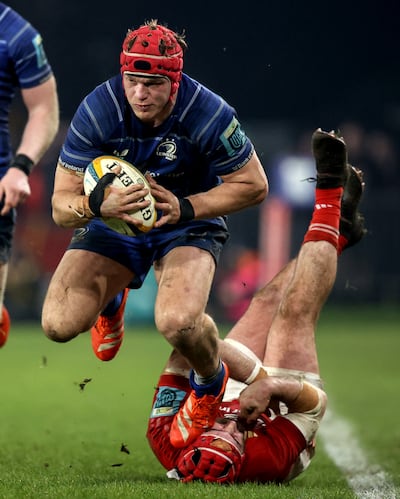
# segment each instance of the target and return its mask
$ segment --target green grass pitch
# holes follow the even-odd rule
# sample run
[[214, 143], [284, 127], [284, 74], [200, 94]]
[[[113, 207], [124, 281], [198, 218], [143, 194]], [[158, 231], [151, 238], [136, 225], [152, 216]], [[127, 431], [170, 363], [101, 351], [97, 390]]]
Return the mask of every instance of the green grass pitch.
[[[248, 484], [228, 487], [209, 484], [182, 484], [166, 479], [164, 470], [157, 462], [147, 445], [145, 431], [154, 387], [170, 350], [167, 344], [154, 329], [147, 327], [128, 328], [120, 354], [110, 363], [100, 363], [92, 353], [89, 334], [85, 334], [67, 344], [56, 344], [45, 338], [39, 325], [13, 324], [8, 343], [0, 352], [1, 379], [0, 422], [0, 498], [203, 498], [207, 497], [230, 498], [356, 498], [344, 476], [319, 444], [317, 454], [307, 472], [286, 486]], [[359, 309], [346, 311], [328, 308], [321, 316], [317, 337], [321, 371], [332, 407], [351, 424], [369, 463], [378, 464], [387, 474], [399, 493], [400, 483], [400, 426], [398, 422], [400, 394], [399, 358], [400, 348], [400, 312], [384, 309]]]

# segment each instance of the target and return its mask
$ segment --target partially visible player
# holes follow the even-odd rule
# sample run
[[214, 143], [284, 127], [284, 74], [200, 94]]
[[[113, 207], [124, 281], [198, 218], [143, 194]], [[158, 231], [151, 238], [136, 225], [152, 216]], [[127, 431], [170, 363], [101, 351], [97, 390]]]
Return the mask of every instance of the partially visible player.
[[184, 481], [201, 480], [207, 482], [283, 482], [293, 479], [307, 467], [314, 452], [316, 433], [326, 408], [327, 398], [322, 388], [315, 342], [315, 331], [320, 311], [334, 283], [337, 270], [337, 256], [346, 248], [358, 242], [365, 234], [363, 218], [357, 210], [363, 189], [362, 172], [348, 165], [345, 142], [336, 135], [318, 130], [313, 134], [312, 143], [317, 172], [315, 203], [312, 219], [297, 258], [289, 263], [272, 281], [256, 293], [247, 311], [222, 342], [220, 348], [222, 357], [229, 367], [231, 377], [244, 381], [250, 386], [230, 380], [215, 423], [210, 429], [207, 407], [203, 407], [205, 430], [193, 443], [182, 449], [172, 445], [169, 433], [170, 426], [183, 419], [190, 390], [188, 365], [177, 353], [173, 352], [160, 378], [154, 398], [147, 434], [150, 445], [161, 464], [169, 471], [167, 476]]
[[[56, 82], [44, 50], [41, 36], [31, 24], [6, 4], [0, 3], [0, 132], [0, 348], [6, 343], [10, 327], [9, 313], [3, 303], [8, 273], [8, 266], [12, 245], [13, 232], [16, 218], [16, 208], [30, 196], [29, 174], [48, 149], [56, 135], [59, 124], [59, 109]], [[27, 111], [27, 120], [22, 135], [21, 141], [17, 147], [15, 157], [12, 151], [9, 129], [9, 112], [15, 93], [19, 87], [22, 99]]]

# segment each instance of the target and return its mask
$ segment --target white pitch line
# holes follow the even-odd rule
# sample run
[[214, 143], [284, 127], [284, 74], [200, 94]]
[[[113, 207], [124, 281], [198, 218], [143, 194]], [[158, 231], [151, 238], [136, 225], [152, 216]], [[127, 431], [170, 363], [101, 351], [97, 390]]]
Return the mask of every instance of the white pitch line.
[[318, 434], [321, 438], [325, 450], [329, 456], [344, 475], [347, 481], [357, 497], [361, 499], [394, 499], [398, 498], [395, 488], [387, 474], [376, 464], [369, 463], [364, 452], [361, 448], [353, 432], [349, 422], [335, 414], [330, 409], [325, 414]]

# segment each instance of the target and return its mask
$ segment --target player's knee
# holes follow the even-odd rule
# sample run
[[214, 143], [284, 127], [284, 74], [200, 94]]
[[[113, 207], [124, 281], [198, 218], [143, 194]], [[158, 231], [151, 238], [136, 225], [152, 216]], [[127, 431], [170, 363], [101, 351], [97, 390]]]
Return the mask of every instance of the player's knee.
[[58, 322], [46, 316], [42, 316], [42, 328], [46, 337], [53, 341], [62, 343], [67, 342], [79, 334], [70, 328], [68, 326], [67, 322], [65, 321], [57, 323]]
[[45, 334], [47, 337], [48, 338], [53, 341], [62, 343], [67, 342], [72, 338], [64, 336], [58, 331], [51, 329], [44, 329]]
[[164, 312], [160, 313], [155, 315], [155, 321], [157, 328], [169, 343], [176, 345], [187, 339], [188, 342], [195, 331], [196, 331], [198, 319], [196, 317], [185, 311]]
[[50, 324], [44, 320], [42, 320], [42, 328], [46, 337], [53, 341], [58, 342], [64, 342], [68, 341], [69, 338], [67, 338], [63, 335], [56, 329], [50, 326]]

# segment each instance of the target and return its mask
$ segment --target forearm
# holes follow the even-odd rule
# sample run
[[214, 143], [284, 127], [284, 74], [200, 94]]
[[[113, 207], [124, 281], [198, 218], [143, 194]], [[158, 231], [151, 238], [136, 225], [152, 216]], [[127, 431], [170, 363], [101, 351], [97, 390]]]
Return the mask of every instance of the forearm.
[[[288, 392], [288, 396], [282, 396], [281, 399], [287, 406], [290, 413], [298, 412], [300, 413], [309, 411], [313, 409], [318, 405], [320, 397], [318, 393], [323, 391], [319, 390], [314, 386], [307, 382], [293, 379], [292, 381], [294, 386], [296, 384], [300, 385], [300, 389], [294, 387], [291, 393]], [[287, 384], [290, 382], [286, 379], [285, 383]], [[297, 395], [295, 394], [298, 389]]]
[[301, 390], [298, 397], [293, 401], [288, 403], [288, 412], [284, 417], [292, 422], [303, 434], [307, 442], [310, 442], [315, 436], [325, 412], [327, 404], [327, 397], [324, 391], [307, 382], [303, 382]]
[[83, 175], [68, 170], [59, 163], [56, 170], [54, 185], [54, 191], [52, 197], [52, 213], [54, 222], [61, 227], [70, 228], [84, 227], [94, 216], [93, 212], [89, 209], [89, 198], [83, 194]]
[[293, 378], [285, 378], [273, 377], [272, 391], [272, 396], [282, 402], [286, 404], [289, 413], [303, 413], [314, 409], [320, 403], [320, 392], [324, 393], [316, 387], [305, 381]]
[[253, 185], [242, 183], [223, 183], [208, 191], [188, 196], [187, 197], [192, 205], [196, 219], [200, 219], [211, 218], [230, 214], [261, 203], [265, 196], [263, 190], [258, 189]]
[[57, 193], [52, 196], [52, 214], [54, 222], [58, 225], [65, 228], [75, 228], [84, 227], [94, 216], [89, 207], [89, 200], [88, 196], [75, 194], [68, 191], [57, 191]]
[[39, 112], [31, 116], [25, 127], [21, 141], [17, 149], [16, 154], [24, 154], [30, 158], [31, 158], [35, 165], [38, 163], [48, 149], [55, 137], [58, 127], [58, 120], [51, 116]]
[[224, 215], [239, 211], [245, 208], [260, 204], [268, 194], [268, 181], [262, 166], [255, 152], [253, 154], [245, 166], [233, 173], [222, 177], [222, 183], [206, 192], [191, 195], [187, 197], [192, 204], [196, 218], [201, 219]]
[[290, 413], [303, 413], [314, 410], [321, 403], [321, 398], [324, 398], [323, 403], [326, 404], [326, 396], [321, 390], [306, 382], [293, 378], [282, 378], [269, 376], [258, 380], [251, 384], [242, 392], [240, 397], [241, 415], [251, 421], [256, 419], [269, 406], [271, 399], [278, 400], [285, 403]]
[[30, 103], [30, 99], [25, 97], [28, 104], [28, 119], [23, 132], [20, 144], [17, 146], [16, 154], [24, 154], [33, 160], [34, 164], [38, 163], [53, 141], [57, 133], [59, 125], [59, 111], [57, 95], [54, 80], [50, 80], [44, 84], [48, 87], [45, 99], [38, 105], [34, 105]]

